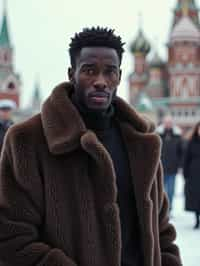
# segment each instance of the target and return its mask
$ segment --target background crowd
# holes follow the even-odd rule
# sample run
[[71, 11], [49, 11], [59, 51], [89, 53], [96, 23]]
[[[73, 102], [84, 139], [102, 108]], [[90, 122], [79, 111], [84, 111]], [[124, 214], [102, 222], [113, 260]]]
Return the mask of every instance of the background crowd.
[[164, 176], [164, 182], [165, 190], [168, 195], [170, 206], [170, 212], [173, 208], [173, 202], [175, 187], [175, 181], [177, 174], [182, 174], [185, 182], [184, 188], [185, 204], [185, 210], [188, 211], [194, 212], [195, 221], [194, 224], [194, 229], [200, 228], [200, 218], [199, 220], [200, 212], [200, 169], [200, 122], [197, 123], [191, 131], [189, 135], [184, 135], [179, 127], [173, 123], [173, 119], [170, 115], [166, 115], [163, 119], [163, 123], [157, 127], [157, 132], [160, 136], [162, 140], [162, 154], [161, 159], [163, 164]]

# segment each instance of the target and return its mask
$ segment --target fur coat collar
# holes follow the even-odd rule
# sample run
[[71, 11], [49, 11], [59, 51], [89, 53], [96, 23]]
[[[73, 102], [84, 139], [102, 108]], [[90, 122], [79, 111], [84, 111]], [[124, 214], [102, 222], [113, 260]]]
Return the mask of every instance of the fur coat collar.
[[[81, 145], [83, 149], [87, 152], [100, 164], [107, 164], [112, 165], [111, 159], [107, 151], [99, 141], [97, 137], [93, 131], [87, 129], [78, 111], [69, 98], [70, 93], [73, 91], [73, 87], [71, 83], [66, 82], [59, 85], [55, 88], [50, 96], [43, 105], [41, 115], [44, 132], [50, 152], [56, 155], [72, 152], [75, 148], [76, 149]], [[160, 151], [160, 139], [154, 132], [155, 127], [153, 123], [139, 114], [119, 97], [117, 97], [115, 101], [115, 113], [120, 125], [122, 133], [127, 148], [131, 168], [134, 164], [134, 177], [136, 174], [139, 183], [140, 189], [147, 192], [150, 191], [150, 184], [152, 184], [154, 175], [159, 163]], [[143, 167], [142, 172], [140, 167]], [[137, 165], [139, 166], [137, 170]]]
[[[53, 154], [60, 154], [71, 151], [76, 148], [79, 143], [80, 137], [88, 131], [79, 113], [76, 108], [72, 103], [68, 95], [73, 91], [73, 84], [65, 82], [57, 86], [53, 91], [50, 97], [46, 101], [43, 105], [42, 110], [42, 122], [46, 138], [48, 143], [49, 149]], [[137, 131], [141, 133], [151, 133], [155, 128], [153, 123], [146, 118], [141, 116], [132, 108], [120, 98], [116, 96], [115, 105], [116, 115], [119, 120], [125, 122], [129, 124]], [[49, 120], [51, 120], [51, 128], [49, 125]]]

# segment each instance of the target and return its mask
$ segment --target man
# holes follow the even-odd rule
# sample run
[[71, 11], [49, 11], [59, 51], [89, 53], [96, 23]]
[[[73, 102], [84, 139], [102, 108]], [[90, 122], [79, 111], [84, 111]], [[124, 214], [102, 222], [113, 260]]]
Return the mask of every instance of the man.
[[69, 71], [70, 82], [58, 85], [43, 105], [41, 113], [30, 120], [12, 128], [7, 137], [1, 164], [0, 178], [1, 182], [0, 203], [0, 259], [11, 266], [27, 266], [31, 265], [60, 266], [174, 266], [181, 265], [178, 249], [174, 243], [175, 235], [174, 227], [168, 223], [168, 206], [162, 183], [162, 169], [159, 161], [160, 153], [160, 138], [153, 132], [153, 125], [141, 117], [121, 99], [115, 95], [120, 82], [121, 72], [120, 67], [123, 51], [123, 44], [120, 37], [116, 36], [112, 30], [97, 27], [83, 30], [72, 39], [70, 46], [71, 67]]
[[12, 118], [11, 120], [12, 114], [12, 110], [16, 108], [16, 104], [11, 100], [7, 99], [4, 99], [0, 100], [0, 151], [1, 151], [3, 143], [4, 137], [8, 129], [13, 123]]
[[163, 164], [164, 174], [164, 186], [168, 196], [170, 205], [170, 210], [172, 209], [172, 205], [173, 201], [175, 186], [175, 178], [181, 166], [183, 153], [182, 149], [182, 145], [181, 130], [180, 128], [173, 124], [173, 120], [171, 116], [167, 114], [163, 119], [163, 123], [157, 128], [157, 131], [161, 137], [163, 145], [162, 146], [162, 152], [161, 159]]

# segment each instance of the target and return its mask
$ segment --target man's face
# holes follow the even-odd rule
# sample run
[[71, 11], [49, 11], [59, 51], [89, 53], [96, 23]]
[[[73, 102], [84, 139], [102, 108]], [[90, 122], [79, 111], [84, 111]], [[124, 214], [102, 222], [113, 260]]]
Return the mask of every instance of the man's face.
[[121, 73], [119, 66], [120, 65], [119, 58], [116, 51], [112, 48], [100, 47], [86, 47], [81, 49], [79, 56], [76, 59], [76, 67], [69, 70], [69, 78], [73, 83], [75, 87], [75, 96], [78, 103], [92, 110], [100, 111], [104, 111], [109, 107], [116, 93], [117, 87], [120, 81]]
[[166, 116], [164, 119], [164, 125], [166, 129], [171, 129], [173, 126], [173, 121], [171, 116]]
[[11, 117], [11, 111], [12, 113], [11, 109], [5, 109], [7, 108], [3, 109], [0, 109], [0, 119], [4, 120], [5, 121], [9, 120]]

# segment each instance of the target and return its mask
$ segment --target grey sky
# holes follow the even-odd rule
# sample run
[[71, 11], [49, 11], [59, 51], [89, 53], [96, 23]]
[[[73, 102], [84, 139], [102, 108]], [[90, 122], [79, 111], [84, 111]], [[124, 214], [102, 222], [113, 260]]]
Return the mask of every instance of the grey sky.
[[[89, 0], [7, 0], [7, 4], [9, 27], [11, 40], [14, 47], [15, 57], [15, 69], [21, 74], [23, 95], [22, 100], [23, 105], [28, 104], [33, 90], [35, 79], [39, 77], [42, 93], [42, 97], [46, 98], [54, 86], [58, 83], [66, 80], [66, 72], [69, 65], [68, 51], [67, 51], [70, 38], [76, 32], [87, 26], [100, 25], [115, 28], [117, 34], [121, 35], [126, 44], [126, 51], [122, 66], [123, 73], [121, 85], [119, 89], [119, 94], [126, 99], [127, 95], [127, 87], [126, 80], [128, 75], [133, 67], [133, 63], [132, 56], [128, 50], [128, 47], [138, 31], [138, 14], [142, 12], [142, 26], [147, 38], [158, 48], [162, 56], [166, 58], [166, 50], [165, 45], [167, 41], [172, 19], [172, 11], [177, 0], [155, 0], [151, 1], [147, 0], [125, 0], [121, 1], [117, 0], [100, 0], [102, 1]], [[3, 0], [1, 1], [1, 12], [2, 13]], [[196, 0], [196, 4], [200, 4], [200, 0]], [[159, 40], [155, 41], [156, 37]]]

